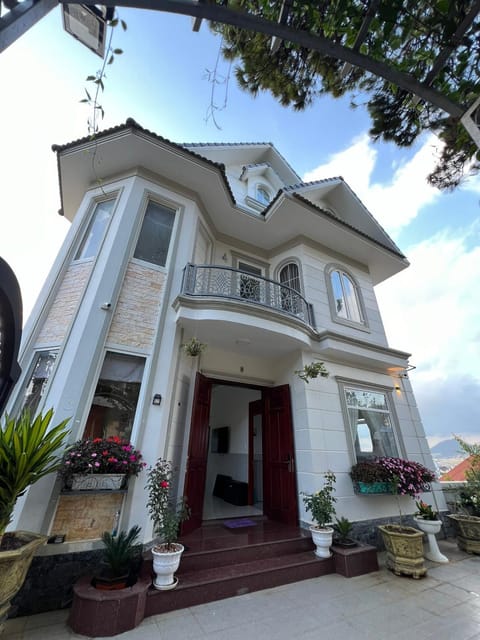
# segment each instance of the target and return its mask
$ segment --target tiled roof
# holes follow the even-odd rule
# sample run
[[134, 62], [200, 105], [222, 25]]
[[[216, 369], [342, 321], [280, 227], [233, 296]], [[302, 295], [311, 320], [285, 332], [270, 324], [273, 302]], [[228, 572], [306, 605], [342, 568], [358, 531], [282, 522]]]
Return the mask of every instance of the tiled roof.
[[470, 456], [464, 460], [454, 467], [449, 471], [443, 474], [440, 478], [441, 481], [466, 481], [465, 472], [471, 468], [472, 462], [472, 456]]

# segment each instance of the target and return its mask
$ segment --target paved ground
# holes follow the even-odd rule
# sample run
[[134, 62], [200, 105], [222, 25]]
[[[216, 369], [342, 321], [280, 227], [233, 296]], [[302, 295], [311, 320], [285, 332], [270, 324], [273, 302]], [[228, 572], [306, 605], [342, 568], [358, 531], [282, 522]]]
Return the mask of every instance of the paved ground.
[[[418, 581], [408, 577], [397, 577], [383, 567], [378, 572], [355, 578], [347, 579], [338, 575], [330, 575], [148, 618], [136, 629], [117, 636], [118, 640], [193, 640], [207, 638], [211, 640], [290, 640], [298, 638], [305, 640], [423, 640], [431, 637], [437, 640], [480, 640], [480, 556], [470, 556], [458, 551], [454, 540], [440, 541], [440, 550], [452, 560], [449, 564], [439, 565], [428, 562], [428, 575]], [[66, 625], [67, 611], [58, 611], [7, 621], [2, 640], [66, 640], [85, 637], [72, 633]]]

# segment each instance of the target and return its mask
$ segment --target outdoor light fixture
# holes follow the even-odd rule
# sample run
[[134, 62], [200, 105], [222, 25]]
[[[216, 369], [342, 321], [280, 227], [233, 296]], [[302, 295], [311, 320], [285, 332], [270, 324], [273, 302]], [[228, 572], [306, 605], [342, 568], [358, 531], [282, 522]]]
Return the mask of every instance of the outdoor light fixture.
[[159, 394], [154, 394], [152, 404], [158, 406], [161, 404], [162, 396]]
[[105, 52], [106, 24], [113, 18], [115, 7], [105, 7], [97, 5], [62, 4], [62, 12], [64, 29], [91, 50], [103, 59]]
[[396, 384], [394, 388], [396, 392], [400, 392], [401, 390], [401, 388], [399, 384]]

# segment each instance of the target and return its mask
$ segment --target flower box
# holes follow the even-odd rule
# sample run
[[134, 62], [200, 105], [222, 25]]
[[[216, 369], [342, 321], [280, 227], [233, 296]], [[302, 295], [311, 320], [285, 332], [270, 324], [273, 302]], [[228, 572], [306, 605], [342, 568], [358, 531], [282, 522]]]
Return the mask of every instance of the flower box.
[[125, 474], [73, 474], [71, 488], [74, 491], [112, 490], [118, 490], [122, 488], [124, 484], [126, 476]]
[[354, 490], [356, 494], [368, 495], [375, 494], [395, 494], [395, 489], [391, 482], [367, 482], [357, 481], [353, 483], [354, 485]]

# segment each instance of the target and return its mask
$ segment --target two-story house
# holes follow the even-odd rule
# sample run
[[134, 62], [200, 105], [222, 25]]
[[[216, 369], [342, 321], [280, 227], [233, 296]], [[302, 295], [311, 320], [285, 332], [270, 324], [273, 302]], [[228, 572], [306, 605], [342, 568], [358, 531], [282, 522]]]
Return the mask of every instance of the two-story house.
[[[387, 496], [363, 497], [355, 495], [349, 475], [350, 466], [361, 458], [376, 455], [407, 457], [434, 468], [408, 376], [409, 354], [389, 347], [373, 287], [407, 267], [409, 262], [341, 177], [304, 183], [272, 144], [175, 144], [128, 120], [125, 124], [53, 149], [57, 152], [62, 214], [73, 223], [25, 330], [21, 359], [23, 375], [10, 402], [10, 413], [26, 405], [36, 412], [53, 406], [56, 421], [70, 416], [71, 439], [116, 435], [131, 440], [151, 465], [161, 456], [172, 460], [178, 469], [178, 493], [186, 495], [193, 513], [187, 528], [194, 529], [207, 519], [260, 514], [285, 523], [309, 522], [298, 494], [321, 488], [326, 470], [336, 473], [337, 512], [354, 521], [370, 521], [398, 514], [396, 502]], [[61, 493], [59, 482], [47, 477], [30, 489], [17, 514], [17, 527], [67, 535], [67, 541], [98, 538], [120, 512], [120, 527], [141, 526], [144, 540], [152, 539], [143, 472], [124, 492], [91, 496]], [[330, 375], [305, 382], [295, 373], [311, 362], [323, 361]], [[207, 346], [200, 356], [190, 357], [182, 347], [194, 337]], [[232, 479], [228, 496], [220, 485], [223, 475]], [[405, 497], [405, 511], [414, 511], [414, 502]]]

